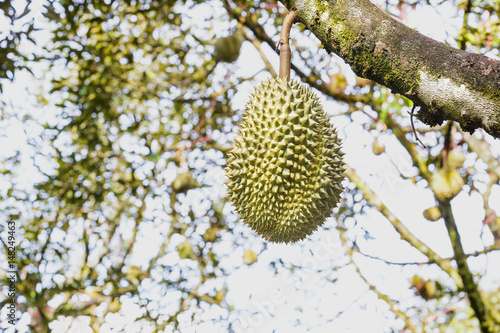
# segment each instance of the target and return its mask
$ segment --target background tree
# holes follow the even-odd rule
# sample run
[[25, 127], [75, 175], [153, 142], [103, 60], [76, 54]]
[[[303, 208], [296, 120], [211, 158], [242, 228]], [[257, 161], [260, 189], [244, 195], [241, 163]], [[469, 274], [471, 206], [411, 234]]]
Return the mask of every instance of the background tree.
[[[235, 331], [279, 325], [270, 318], [284, 308], [290, 323], [278, 327], [321, 328], [338, 327], [351, 310], [359, 317], [378, 310], [385, 330], [426, 331], [499, 331], [498, 281], [488, 271], [498, 265], [500, 242], [498, 141], [479, 129], [472, 136], [451, 120], [433, 128], [417, 125], [418, 136], [428, 148], [422, 149], [415, 139], [409, 115], [413, 102], [368, 79], [356, 78], [325, 42], [333, 38], [324, 22], [311, 26], [316, 14], [299, 16], [303, 23], [293, 27], [293, 75], [317, 90], [344, 138], [348, 168], [344, 202], [324, 228], [304, 242], [284, 248], [267, 244], [240, 223], [225, 197], [223, 164], [252, 86], [275, 72], [275, 49], [286, 8], [276, 2], [238, 1], [77, 1], [2, 2], [4, 28], [1, 36], [2, 127], [7, 139], [13, 137], [22, 144], [6, 147], [2, 153], [0, 203], [1, 218], [17, 224], [19, 279], [16, 299], [20, 318], [17, 329], [34, 331], [63, 330], [80, 325], [99, 331], [135, 325], [146, 331], [183, 331], [193, 327]], [[443, 4], [389, 1], [377, 4], [388, 14], [404, 20], [417, 8], [457, 6], [456, 17], [463, 21], [461, 30], [444, 41], [452, 46], [493, 57], [499, 56], [499, 2], [454, 1]], [[258, 297], [261, 286], [251, 284], [252, 306], [243, 305], [232, 280], [258, 269], [281, 278], [271, 294]], [[346, 278], [357, 274], [362, 290], [350, 289], [350, 302], [336, 307], [318, 305], [314, 323], [307, 320], [312, 308], [305, 300], [321, 286], [321, 295], [335, 299]], [[438, 206], [437, 224], [424, 220], [422, 210]], [[249, 54], [261, 56], [254, 64], [239, 61]], [[25, 93], [16, 91], [20, 81], [31, 81]], [[359, 75], [365, 67], [346, 56]], [[293, 297], [283, 297], [279, 292], [282, 288], [296, 291]], [[449, 189], [441, 191], [435, 180], [437, 176]], [[397, 275], [401, 291], [389, 283]], [[401, 193], [406, 194], [403, 211], [399, 210]], [[304, 13], [315, 8], [310, 4], [300, 8]], [[467, 202], [466, 221], [460, 203]], [[471, 246], [470, 238], [480, 242], [481, 247]], [[298, 6], [298, 2], [283, 1], [288, 6]], [[349, 322], [353, 331], [360, 324]], [[384, 81], [391, 89], [398, 86]]]

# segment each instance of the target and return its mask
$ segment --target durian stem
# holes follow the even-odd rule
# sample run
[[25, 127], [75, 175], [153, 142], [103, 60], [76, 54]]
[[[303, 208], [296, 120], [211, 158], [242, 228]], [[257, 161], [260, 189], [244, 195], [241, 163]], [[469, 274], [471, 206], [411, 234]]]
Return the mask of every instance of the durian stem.
[[492, 307], [491, 309], [483, 299], [477, 285], [478, 284], [474, 281], [474, 277], [468, 266], [467, 257], [462, 246], [461, 238], [453, 215], [450, 202], [439, 202], [439, 209], [444, 220], [451, 242], [458, 271], [463, 281], [463, 290], [467, 293], [471, 307], [479, 321], [481, 332], [486, 333], [498, 332], [498, 323], [500, 323], [500, 317]]
[[295, 11], [290, 11], [284, 19], [280, 35], [280, 40], [279, 44], [280, 48], [280, 60], [279, 77], [283, 79], [290, 77], [291, 59], [291, 49], [289, 44], [289, 40], [290, 32], [292, 26], [297, 20], [297, 16]]

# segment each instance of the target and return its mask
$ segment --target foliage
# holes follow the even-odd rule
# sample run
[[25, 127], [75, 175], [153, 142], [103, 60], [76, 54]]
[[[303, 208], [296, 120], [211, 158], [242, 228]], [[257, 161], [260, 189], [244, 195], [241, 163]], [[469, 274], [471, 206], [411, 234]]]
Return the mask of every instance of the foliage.
[[[463, 134], [453, 121], [436, 128], [417, 127], [418, 136], [429, 147], [423, 150], [415, 140], [408, 114], [410, 103], [371, 81], [352, 77], [339, 58], [325, 53], [305, 27], [294, 25], [292, 68], [296, 76], [322, 94], [333, 121], [343, 126], [349, 177], [342, 205], [334, 211], [335, 219], [316, 238], [286, 249], [293, 253], [306, 253], [315, 264], [312, 269], [301, 262], [273, 256], [273, 249], [241, 224], [228, 202], [223, 184], [225, 158], [241, 118], [247, 91], [268, 75], [260, 70], [275, 74], [275, 48], [285, 9], [274, 1], [144, 1], [56, 0], [26, 3], [6, 1], [0, 5], [10, 31], [0, 36], [0, 87], [5, 88], [2, 97], [2, 129], [16, 123], [24, 124], [26, 145], [5, 151], [0, 169], [0, 217], [17, 225], [19, 278], [17, 296], [18, 312], [31, 331], [65, 330], [83, 318], [89, 318], [88, 326], [97, 331], [128, 325], [154, 331], [182, 331], [197, 325], [202, 331], [213, 320], [219, 331], [238, 330], [246, 311], [228, 289], [229, 279], [243, 270], [259, 267], [282, 276], [286, 271], [292, 281], [315, 281], [327, 291], [339, 284], [343, 270], [354, 269], [368, 290], [351, 298], [352, 304], [383, 304], [386, 329], [415, 331], [477, 331], [481, 325], [469, 305], [466, 279], [487, 269], [457, 269], [454, 260], [433, 251], [433, 240], [424, 236], [444, 229], [443, 220], [433, 223], [424, 220], [422, 210], [438, 205], [443, 210], [456, 200], [469, 200], [484, 247], [453, 256], [496, 260], [500, 244], [500, 214], [492, 199], [499, 189], [500, 167], [493, 140], [481, 132], [476, 135]], [[459, 3], [458, 17], [469, 17], [456, 39], [458, 47], [498, 56], [498, 2], [464, 2]], [[449, 168], [447, 156], [457, 152], [465, 154], [464, 166], [453, 169], [466, 183], [454, 201], [436, 202], [428, 185], [432, 175]], [[31, 77], [37, 94], [34, 111], [21, 112], [5, 90], [22, 75]], [[397, 192], [404, 187], [425, 198], [425, 203], [405, 202], [414, 215], [399, 218], [385, 191], [380, 183]], [[363, 266], [390, 272], [399, 266], [408, 291], [402, 295], [389, 289]], [[242, 32], [245, 40], [226, 63], [216, 57], [217, 41]], [[386, 242], [394, 254], [410, 247], [420, 260], [395, 262], [390, 254], [371, 249]], [[498, 322], [498, 289], [481, 289], [480, 297]], [[425, 2], [388, 2], [381, 7], [401, 17], [412, 6], [433, 6]], [[316, 326], [336, 324], [349, 309], [348, 304], [329, 313]], [[261, 62], [253, 64], [239, 62], [247, 51], [260, 56]], [[365, 166], [368, 160], [393, 167], [377, 171]], [[388, 242], [386, 237], [395, 230], [402, 240]], [[327, 259], [309, 255], [327, 249]], [[340, 253], [331, 250], [332, 243], [343, 245]], [[299, 327], [318, 327], [299, 319]], [[293, 314], [300, 319], [304, 309], [295, 308]], [[372, 153], [373, 142], [385, 149]], [[256, 309], [262, 318], [271, 309]], [[424, 225], [422, 233], [414, 232], [417, 224]], [[452, 249], [462, 248], [459, 238]]]

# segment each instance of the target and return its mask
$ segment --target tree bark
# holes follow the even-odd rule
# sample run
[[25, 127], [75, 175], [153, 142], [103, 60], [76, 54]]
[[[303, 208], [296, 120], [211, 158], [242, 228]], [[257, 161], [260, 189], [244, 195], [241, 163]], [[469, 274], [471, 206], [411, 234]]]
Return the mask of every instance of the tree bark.
[[412, 100], [420, 109], [417, 116], [421, 121], [431, 126], [440, 124], [445, 120], [453, 120], [458, 122], [464, 130], [471, 132], [478, 128], [483, 128], [494, 137], [500, 138], [500, 62], [485, 56], [456, 49], [427, 37], [408, 27], [391, 17], [367, 0], [280, 0], [288, 9], [296, 11], [299, 21], [309, 28], [322, 43], [328, 52], [334, 52], [346, 61], [358, 76], [370, 79]]

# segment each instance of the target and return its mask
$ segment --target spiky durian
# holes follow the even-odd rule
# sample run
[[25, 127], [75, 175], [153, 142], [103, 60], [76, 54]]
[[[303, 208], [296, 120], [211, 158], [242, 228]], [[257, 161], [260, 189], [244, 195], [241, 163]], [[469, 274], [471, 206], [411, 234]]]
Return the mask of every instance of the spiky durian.
[[274, 78], [262, 83], [251, 96], [237, 137], [227, 160], [227, 184], [229, 196], [241, 218], [255, 231], [271, 242], [295, 242], [303, 239], [316, 230], [331, 214], [332, 209], [337, 205], [342, 188], [344, 166], [340, 149], [340, 140], [322, 108], [318, 98], [311, 89], [298, 82], [286, 79]]
[[253, 251], [249, 249], [250, 250], [245, 251], [244, 255], [243, 256], [243, 260], [244, 264], [248, 265], [252, 265], [254, 263], [258, 260], [257, 254]]
[[433, 222], [438, 220], [441, 218], [441, 214], [439, 208], [435, 206], [434, 206], [423, 211], [423, 216], [428, 220]]
[[185, 173], [178, 174], [172, 184], [172, 188], [175, 192], [180, 193], [185, 193], [189, 190], [194, 188], [201, 187], [200, 185], [195, 179], [191, 173], [192, 172], [183, 172]]
[[239, 57], [240, 53], [240, 49], [242, 44], [244, 40], [244, 36], [243, 32], [241, 28], [237, 28], [230, 36], [226, 37], [220, 38], [216, 41], [214, 46], [215, 48], [214, 57], [217, 62], [224, 62], [231, 63], [235, 61]]
[[433, 174], [430, 180], [430, 186], [436, 197], [440, 201], [448, 201], [455, 197], [461, 190], [464, 184], [464, 180], [460, 174], [456, 169], [440, 169], [434, 174]]
[[181, 259], [191, 259], [196, 260], [196, 255], [194, 252], [194, 247], [192, 243], [188, 240], [187, 240], [183, 242], [177, 245], [177, 251]]
[[416, 294], [419, 295], [426, 300], [429, 300], [435, 298], [439, 298], [442, 294], [443, 287], [438, 281], [424, 280], [421, 276], [415, 275], [409, 280], [412, 287], [416, 289]]
[[455, 169], [462, 168], [466, 158], [465, 154], [463, 152], [453, 150], [455, 151], [450, 151], [447, 156], [448, 167], [451, 169]]
[[380, 143], [378, 139], [375, 139], [372, 146], [372, 150], [375, 155], [381, 155], [384, 151], [385, 153], [385, 146]]

